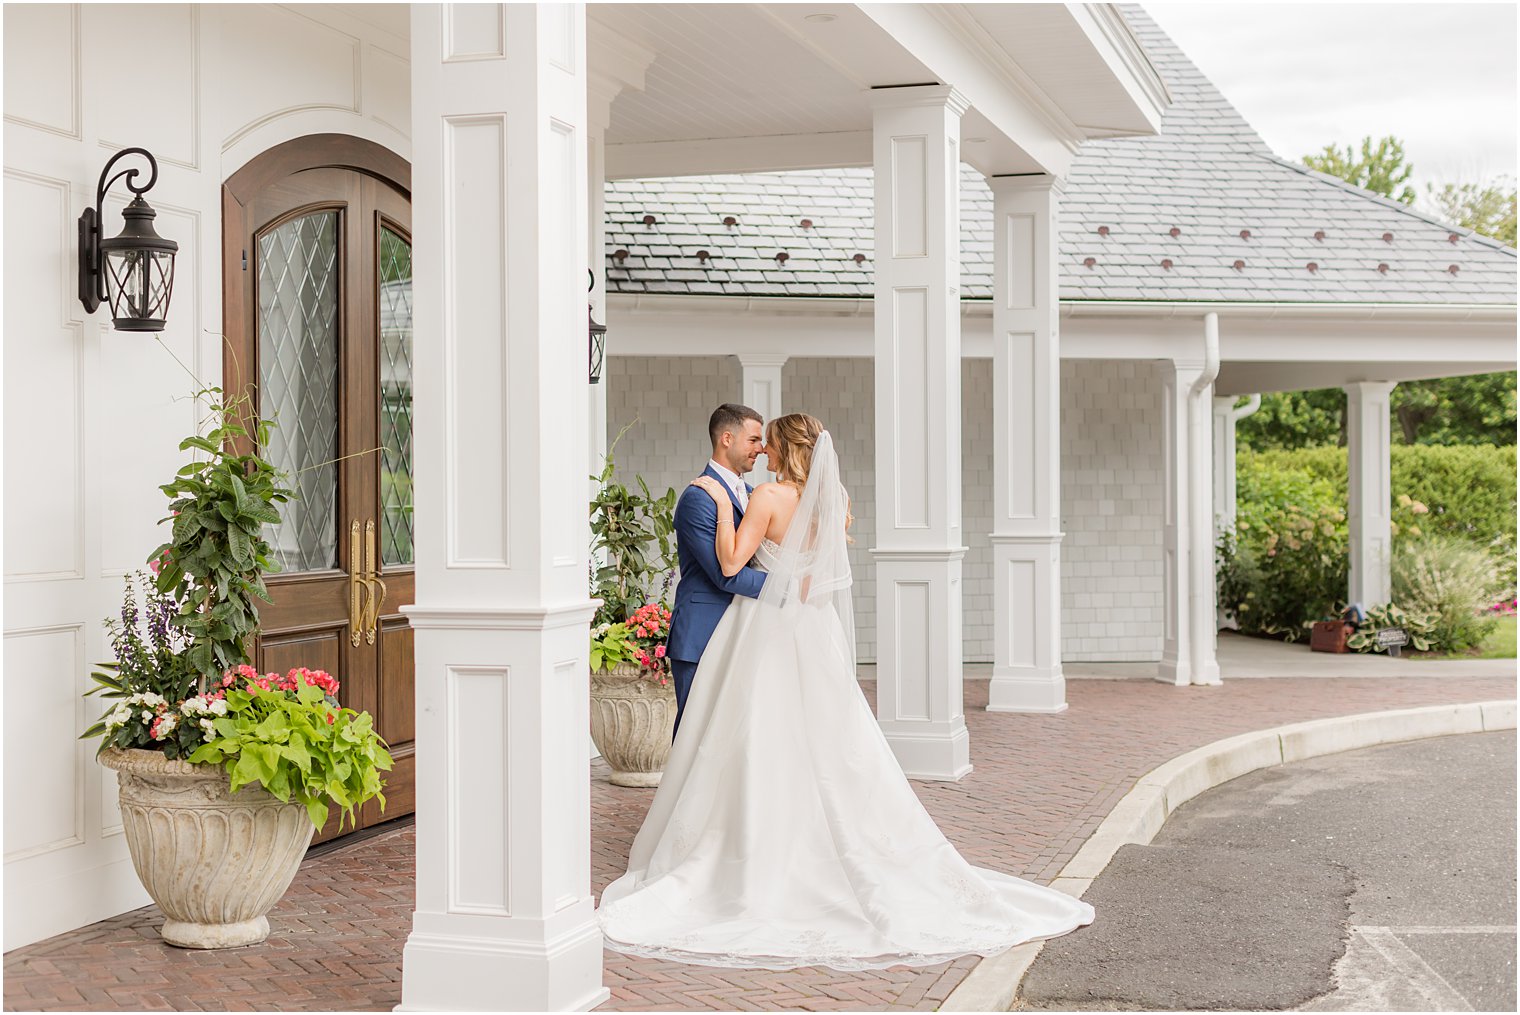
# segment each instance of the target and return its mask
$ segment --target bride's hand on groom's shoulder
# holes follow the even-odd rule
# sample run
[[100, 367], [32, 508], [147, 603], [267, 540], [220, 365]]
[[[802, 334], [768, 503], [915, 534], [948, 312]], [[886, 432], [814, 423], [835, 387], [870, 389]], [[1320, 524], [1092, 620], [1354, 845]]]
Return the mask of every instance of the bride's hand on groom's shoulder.
[[722, 488], [718, 482], [712, 478], [704, 475], [693, 480], [690, 485], [701, 488], [711, 496], [715, 503], [721, 503], [725, 496]]

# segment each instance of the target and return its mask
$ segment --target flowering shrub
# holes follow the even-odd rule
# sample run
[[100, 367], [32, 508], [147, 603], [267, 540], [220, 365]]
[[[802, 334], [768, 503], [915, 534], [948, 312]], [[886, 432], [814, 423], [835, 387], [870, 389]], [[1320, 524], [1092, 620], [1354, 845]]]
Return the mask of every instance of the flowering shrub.
[[592, 631], [590, 665], [592, 672], [609, 671], [622, 663], [638, 663], [643, 677], [665, 685], [670, 669], [667, 648], [671, 613], [662, 603], [652, 602], [640, 607], [625, 622], [600, 624]]

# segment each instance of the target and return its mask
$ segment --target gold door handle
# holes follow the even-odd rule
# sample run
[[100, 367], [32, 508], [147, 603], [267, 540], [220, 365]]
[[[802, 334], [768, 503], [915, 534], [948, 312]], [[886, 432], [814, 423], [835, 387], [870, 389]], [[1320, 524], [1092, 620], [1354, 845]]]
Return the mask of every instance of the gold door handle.
[[387, 594], [386, 583], [380, 578], [376, 565], [375, 540], [375, 523], [373, 518], [366, 523], [365, 539], [366, 559], [366, 571], [364, 580], [368, 591], [367, 609], [364, 624], [366, 642], [373, 645], [377, 638], [378, 622], [382, 606]]
[[351, 646], [358, 647], [364, 638], [364, 627], [367, 610], [361, 600], [362, 595], [374, 595], [362, 568], [360, 524], [358, 520], [353, 520], [350, 531], [349, 610]]

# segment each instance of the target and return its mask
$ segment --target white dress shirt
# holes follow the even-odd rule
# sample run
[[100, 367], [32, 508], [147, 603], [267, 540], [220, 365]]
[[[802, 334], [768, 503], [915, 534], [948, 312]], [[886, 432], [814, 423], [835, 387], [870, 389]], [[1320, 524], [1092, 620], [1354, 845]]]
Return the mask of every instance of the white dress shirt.
[[734, 493], [739, 503], [741, 511], [747, 509], [748, 491], [745, 483], [737, 474], [715, 460], [710, 460], [709, 465], [719, 476], [722, 480]]

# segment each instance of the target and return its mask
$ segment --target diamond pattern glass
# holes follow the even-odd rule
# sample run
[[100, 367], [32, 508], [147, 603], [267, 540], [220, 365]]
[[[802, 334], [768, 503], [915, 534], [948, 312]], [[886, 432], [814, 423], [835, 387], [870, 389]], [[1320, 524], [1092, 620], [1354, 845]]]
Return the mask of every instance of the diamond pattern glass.
[[274, 466], [287, 474], [297, 496], [283, 506], [284, 521], [266, 534], [285, 573], [336, 568], [337, 564], [338, 442], [338, 212], [321, 212], [294, 219], [261, 236], [258, 241], [258, 328], [260, 367], [260, 414], [276, 422], [265, 454]]
[[413, 352], [411, 247], [401, 236], [382, 226], [380, 233], [380, 423], [382, 447], [381, 478], [382, 506], [382, 559], [386, 565], [407, 565], [414, 564], [412, 460], [412, 372]]

